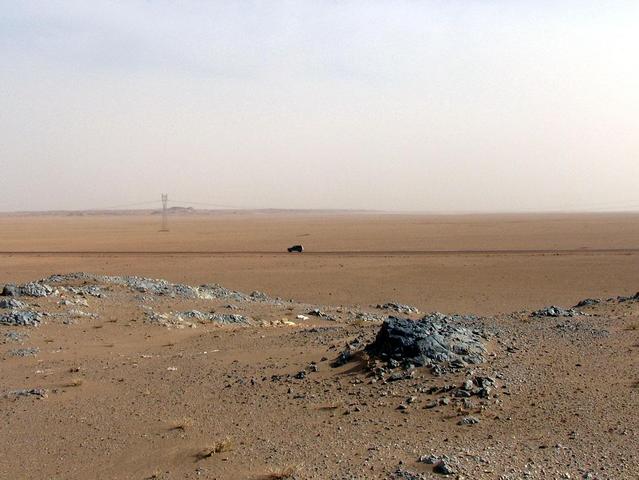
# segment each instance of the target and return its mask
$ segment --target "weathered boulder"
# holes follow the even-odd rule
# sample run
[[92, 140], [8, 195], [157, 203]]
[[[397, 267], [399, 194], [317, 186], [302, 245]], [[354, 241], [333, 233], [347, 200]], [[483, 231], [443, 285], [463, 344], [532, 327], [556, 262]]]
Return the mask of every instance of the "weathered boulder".
[[410, 305], [393, 302], [388, 302], [384, 304], [378, 304], [376, 307], [377, 309], [390, 310], [403, 314], [419, 314], [419, 308]]
[[573, 309], [564, 309], [560, 307], [554, 306], [549, 306], [531, 313], [531, 316], [536, 317], [571, 317], [580, 315], [581, 313]]
[[418, 321], [393, 317], [389, 317], [382, 325], [374, 341], [365, 348], [373, 356], [380, 356], [403, 361], [408, 361], [416, 365], [432, 365], [446, 362], [459, 361], [474, 364], [482, 363], [484, 359], [483, 355], [486, 351], [482, 336], [477, 332], [458, 325], [452, 318], [439, 314], [431, 314]]
[[4, 296], [10, 296], [15, 297], [20, 295], [20, 291], [18, 287], [12, 284], [8, 284], [3, 287], [3, 289], [1, 295]]
[[27, 305], [24, 303], [14, 298], [10, 298], [8, 299], [0, 299], [0, 308], [7, 309], [21, 309], [26, 307]]
[[598, 304], [602, 301], [598, 299], [588, 298], [587, 298], [578, 302], [573, 308], [579, 308], [591, 306]]
[[617, 299], [620, 302], [635, 301], [639, 301], [639, 293], [638, 291], [635, 295], [629, 296], [618, 296]]
[[0, 314], [0, 325], [21, 326], [39, 326], [41, 321], [41, 314], [36, 312], [26, 311], [11, 311], [7, 313]]
[[15, 297], [22, 296], [41, 297], [45, 297], [54, 293], [54, 289], [45, 283], [35, 282], [17, 286], [12, 284], [5, 285], [2, 292], [2, 296], [10, 296]]

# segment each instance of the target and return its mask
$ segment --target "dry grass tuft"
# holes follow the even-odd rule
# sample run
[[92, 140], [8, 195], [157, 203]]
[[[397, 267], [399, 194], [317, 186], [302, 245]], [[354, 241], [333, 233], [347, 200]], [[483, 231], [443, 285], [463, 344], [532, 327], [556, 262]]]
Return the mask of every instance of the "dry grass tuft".
[[190, 418], [181, 418], [183, 419], [176, 420], [172, 422], [169, 430], [173, 431], [177, 430], [181, 431], [185, 431], [189, 428], [193, 426], [194, 421]]
[[378, 326], [378, 322], [369, 321], [362, 319], [357, 319], [352, 322], [353, 327], [354, 326], [359, 327], [365, 327]]
[[231, 451], [233, 448], [233, 444], [231, 440], [227, 438], [221, 441], [215, 443], [214, 445], [206, 447], [206, 448], [195, 454], [196, 461], [197, 461], [212, 457], [214, 455]]
[[83, 379], [79, 378], [74, 378], [69, 382], [64, 385], [64, 387], [78, 387], [82, 385], [83, 383]]
[[214, 446], [214, 453], [222, 453], [231, 451], [233, 448], [233, 442], [228, 438], [216, 443]]
[[144, 479], [145, 480], [159, 480], [164, 477], [161, 471], [156, 469], [153, 474], [152, 474]]
[[263, 480], [285, 480], [293, 478], [297, 471], [296, 467], [287, 467], [281, 470], [272, 471], [268, 473], [263, 476]]

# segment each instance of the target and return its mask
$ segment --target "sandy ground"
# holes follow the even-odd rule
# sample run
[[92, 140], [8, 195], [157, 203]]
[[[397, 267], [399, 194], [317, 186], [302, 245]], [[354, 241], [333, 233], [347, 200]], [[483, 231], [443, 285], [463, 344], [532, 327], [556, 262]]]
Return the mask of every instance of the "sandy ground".
[[[50, 313], [39, 327], [0, 326], [0, 450], [0, 478], [102, 478], [333, 479], [444, 478], [417, 458], [430, 454], [449, 457], [456, 473], [447, 478], [474, 479], [639, 479], [639, 300], [619, 301], [616, 295], [634, 295], [639, 286], [639, 215], [556, 216], [485, 216], [481, 217], [224, 215], [171, 218], [171, 232], [160, 235], [158, 217], [0, 217], [0, 284], [30, 281], [56, 273], [78, 271], [160, 277], [193, 285], [217, 283], [245, 292], [259, 290], [283, 299], [263, 302], [157, 296], [117, 286], [105, 286], [104, 298], [66, 291], [43, 298], [21, 297], [31, 310]], [[410, 378], [393, 382], [372, 376], [371, 359], [362, 354], [336, 369], [329, 365], [352, 339], [371, 342], [388, 312], [374, 306], [390, 300], [413, 304], [421, 310], [481, 314], [467, 326], [488, 331], [486, 362], [437, 376], [419, 367]], [[169, 328], [149, 322], [148, 310], [159, 312], [197, 311], [247, 315], [253, 322], [247, 326], [221, 326], [211, 322], [195, 322], [197, 328]], [[554, 303], [567, 308], [586, 296], [604, 299], [575, 317], [531, 318], [530, 310]], [[456, 399], [452, 389], [477, 376], [491, 376], [497, 383], [489, 398]], [[293, 256], [280, 252], [293, 243], [303, 243], [308, 253]], [[47, 398], [14, 393], [31, 388], [45, 389]], [[336, 318], [329, 320], [306, 315], [317, 307]], [[481, 420], [477, 425], [459, 426], [457, 421], [470, 415]], [[34, 355], [18, 356], [15, 350], [35, 348]], [[63, 299], [83, 304], [61, 306]], [[75, 309], [96, 317], [78, 316]]]
[[[425, 309], [485, 314], [539, 307], [551, 302], [570, 304], [583, 297], [614, 295], [634, 289], [639, 281], [639, 215], [490, 215], [478, 216], [318, 215], [219, 214], [213, 215], [170, 217], [170, 233], [159, 233], [159, 216], [0, 216], [0, 278], [0, 282], [33, 280], [55, 272], [88, 271], [96, 273], [145, 275], [193, 284], [217, 282], [231, 288], [249, 291], [256, 289], [278, 296], [304, 301], [337, 304], [367, 304], [390, 300], [416, 304]], [[288, 245], [302, 243], [307, 252], [297, 257], [283, 253]], [[64, 254], [9, 254], [5, 252], [77, 252]], [[181, 252], [151, 255], [147, 252]]]

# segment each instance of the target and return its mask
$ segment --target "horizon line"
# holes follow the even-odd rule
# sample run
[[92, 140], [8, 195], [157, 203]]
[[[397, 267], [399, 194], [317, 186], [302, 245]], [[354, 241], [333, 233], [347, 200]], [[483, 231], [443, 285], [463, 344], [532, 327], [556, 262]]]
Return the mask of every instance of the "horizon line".
[[[639, 208], [626, 210], [618, 209], [603, 210], [599, 209], [587, 209], [517, 210], [439, 210], [435, 211], [421, 210], [390, 210], [351, 208], [277, 208], [273, 207], [257, 208], [207, 208], [201, 209], [190, 207], [175, 206], [168, 209], [172, 215], [184, 215], [238, 213], [327, 214], [377, 214], [400, 215], [430, 215], [435, 216], [458, 215], [526, 215], [553, 214], [639, 214]], [[156, 214], [162, 213], [162, 208], [148, 209], [105, 209], [62, 209], [40, 210], [0, 210], [0, 216], [22, 216], [55, 215], [115, 215]]]

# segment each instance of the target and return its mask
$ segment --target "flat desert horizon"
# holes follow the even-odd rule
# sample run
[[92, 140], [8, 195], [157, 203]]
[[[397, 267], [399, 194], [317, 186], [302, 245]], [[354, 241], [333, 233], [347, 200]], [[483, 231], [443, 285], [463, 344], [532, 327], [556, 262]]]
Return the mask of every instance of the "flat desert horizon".
[[[569, 303], [591, 295], [606, 296], [636, 290], [639, 279], [639, 213], [419, 215], [366, 213], [305, 214], [237, 212], [213, 214], [170, 215], [168, 232], [160, 232], [160, 216], [151, 214], [103, 215], [0, 215], [0, 229], [3, 233], [0, 248], [0, 282], [26, 281], [56, 273], [82, 272], [140, 275], [193, 284], [214, 283], [242, 290], [262, 290], [273, 296], [313, 302], [337, 304], [367, 304], [393, 300], [421, 305], [425, 309], [488, 314], [542, 306], [549, 302]], [[306, 251], [301, 255], [287, 254], [286, 247], [301, 243]]]

